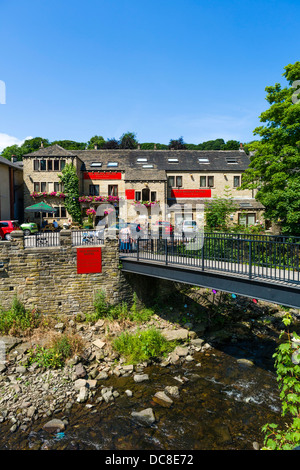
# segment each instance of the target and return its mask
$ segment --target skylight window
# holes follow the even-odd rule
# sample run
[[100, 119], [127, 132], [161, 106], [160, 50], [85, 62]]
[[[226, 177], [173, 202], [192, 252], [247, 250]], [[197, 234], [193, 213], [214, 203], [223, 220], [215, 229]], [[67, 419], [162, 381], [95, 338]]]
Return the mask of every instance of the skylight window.
[[137, 162], [146, 162], [149, 160], [146, 158], [137, 158]]
[[168, 162], [173, 163], [178, 163], [178, 159], [176, 158], [168, 158]]
[[153, 168], [153, 165], [149, 164], [145, 164], [144, 163], [143, 168]]
[[205, 164], [209, 164], [209, 159], [207, 158], [198, 158], [199, 163]]
[[107, 165], [107, 167], [117, 167], [118, 166], [118, 162], [108, 162]]
[[227, 157], [226, 160], [228, 164], [237, 164], [238, 162], [236, 158], [232, 157]]
[[91, 165], [91, 167], [101, 167], [102, 165], [102, 163], [100, 162], [92, 162]]

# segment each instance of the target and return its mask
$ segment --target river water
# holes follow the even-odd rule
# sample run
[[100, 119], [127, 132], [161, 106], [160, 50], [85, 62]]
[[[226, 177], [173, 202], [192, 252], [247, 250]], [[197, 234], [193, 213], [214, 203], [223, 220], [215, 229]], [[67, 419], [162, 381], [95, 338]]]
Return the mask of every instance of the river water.
[[[257, 442], [260, 448], [263, 444], [263, 435], [260, 427], [269, 422], [284, 423], [285, 419], [281, 418], [281, 406], [272, 357], [276, 344], [270, 341], [252, 340], [254, 341], [231, 343], [209, 349], [205, 352], [195, 354], [193, 362], [163, 367], [157, 365], [146, 368], [143, 372], [149, 374], [149, 381], [136, 384], [132, 377], [112, 377], [104, 382], [104, 386], [113, 386], [121, 395], [112, 403], [91, 403], [91, 407], [81, 404], [74, 405], [68, 415], [54, 415], [61, 419], [67, 417], [68, 423], [64, 433], [52, 436], [42, 429], [42, 425], [50, 419], [35, 423], [29, 432], [18, 431], [10, 434], [5, 426], [0, 429], [0, 449], [21, 450], [29, 449], [70, 450], [253, 450], [253, 443]], [[173, 404], [169, 409], [152, 401], [156, 392], [164, 389], [168, 385], [179, 386], [180, 398], [173, 398]], [[142, 424], [131, 417], [131, 411], [138, 411], [150, 407], [154, 410], [156, 421], [151, 426]], [[130, 398], [123, 393], [128, 389], [134, 393]], [[250, 365], [240, 359], [250, 359], [254, 364]]]

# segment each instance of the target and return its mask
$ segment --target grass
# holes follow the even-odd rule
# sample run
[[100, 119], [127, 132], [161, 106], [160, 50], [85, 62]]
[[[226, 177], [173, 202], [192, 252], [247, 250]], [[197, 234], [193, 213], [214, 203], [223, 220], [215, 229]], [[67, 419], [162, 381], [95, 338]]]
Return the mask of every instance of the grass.
[[35, 309], [31, 310], [32, 311], [27, 310], [20, 300], [16, 297], [14, 297], [10, 309], [6, 310], [0, 308], [0, 332], [6, 334], [17, 335], [33, 329], [38, 327], [40, 323], [40, 318]]
[[57, 335], [52, 339], [47, 347], [43, 347], [38, 345], [28, 351], [28, 365], [36, 363], [41, 367], [55, 369], [63, 367], [65, 364], [66, 360], [81, 352], [83, 348], [83, 344], [82, 339], [76, 336], [72, 335], [64, 334], [60, 334], [62, 335]]
[[167, 354], [173, 350], [175, 346], [175, 342], [170, 342], [165, 339], [161, 333], [161, 332], [153, 328], [143, 331], [139, 331], [133, 335], [126, 332], [123, 333], [113, 341], [113, 347], [117, 352], [125, 357], [128, 363], [135, 364], [160, 357]]
[[122, 321], [128, 320], [133, 321], [139, 323], [149, 321], [151, 317], [154, 313], [154, 310], [147, 308], [138, 308], [137, 303], [137, 297], [134, 293], [133, 299], [133, 303], [131, 307], [125, 302], [115, 305], [111, 305], [107, 302], [105, 294], [103, 291], [96, 294], [94, 304], [94, 313], [86, 315], [86, 320], [89, 322], [97, 321], [99, 319], [117, 320]]

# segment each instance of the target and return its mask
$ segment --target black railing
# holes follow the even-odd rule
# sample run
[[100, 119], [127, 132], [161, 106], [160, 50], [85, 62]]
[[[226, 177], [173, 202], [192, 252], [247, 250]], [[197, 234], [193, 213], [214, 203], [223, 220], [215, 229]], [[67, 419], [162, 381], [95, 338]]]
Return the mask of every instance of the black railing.
[[47, 247], [60, 246], [60, 233], [58, 232], [37, 232], [37, 233], [29, 235], [30, 236], [24, 236], [24, 248]]
[[100, 245], [104, 244], [104, 235], [103, 231], [91, 230], [74, 230], [71, 235], [72, 237], [72, 244], [73, 246], [92, 245]]
[[222, 234], [206, 234], [193, 237], [178, 237], [147, 239], [139, 239], [134, 243], [130, 245], [130, 249], [125, 251], [124, 255], [133, 257], [138, 260], [146, 260], [169, 264], [180, 265], [197, 268], [203, 270], [213, 270], [246, 276], [250, 279], [261, 278], [299, 284], [300, 278], [299, 260], [300, 256], [300, 240], [296, 243], [285, 241], [276, 241], [272, 238], [262, 240], [242, 239], [238, 237], [229, 237]]

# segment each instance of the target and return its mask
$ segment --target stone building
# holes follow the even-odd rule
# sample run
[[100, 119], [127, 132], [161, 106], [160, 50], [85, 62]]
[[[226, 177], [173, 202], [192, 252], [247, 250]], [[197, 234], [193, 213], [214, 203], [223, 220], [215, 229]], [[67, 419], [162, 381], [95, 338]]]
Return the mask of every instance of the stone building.
[[[237, 210], [231, 216], [232, 222], [249, 225], [262, 221], [263, 208], [255, 199], [253, 190], [239, 190], [243, 173], [249, 165], [249, 158], [243, 149], [232, 151], [164, 150], [117, 149], [111, 150], [66, 150], [58, 145], [53, 145], [24, 156], [24, 202], [26, 207], [37, 201], [43, 200], [58, 209], [56, 216], [62, 224], [69, 217], [64, 206], [63, 188], [59, 182], [59, 176], [66, 163], [75, 164], [79, 180], [80, 201], [84, 212], [89, 207], [98, 208], [98, 215], [105, 216], [107, 207], [102, 208], [104, 204], [112, 205], [118, 216], [129, 221], [134, 221], [139, 213], [152, 224], [155, 216], [175, 224], [180, 223], [183, 216], [197, 220], [198, 215], [197, 208], [209, 201], [215, 196], [224, 197], [228, 189], [236, 203]], [[47, 221], [52, 221], [50, 213]]]
[[9, 160], [0, 156], [0, 220], [16, 220], [23, 221], [23, 171], [21, 162], [16, 162], [12, 157], [12, 161]]

